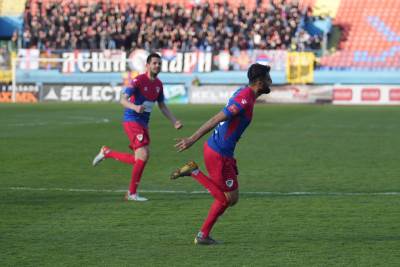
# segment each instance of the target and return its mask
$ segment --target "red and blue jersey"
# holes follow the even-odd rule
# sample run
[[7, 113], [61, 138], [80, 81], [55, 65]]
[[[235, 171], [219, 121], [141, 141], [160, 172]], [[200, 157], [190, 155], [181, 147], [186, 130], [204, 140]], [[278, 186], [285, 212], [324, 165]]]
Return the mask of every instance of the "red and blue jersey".
[[215, 151], [224, 156], [233, 157], [235, 147], [241, 136], [250, 123], [252, 119], [254, 105], [257, 97], [250, 87], [244, 87], [237, 90], [229, 100], [227, 105], [223, 109], [224, 114], [229, 118], [225, 121], [220, 123], [215, 129], [213, 133], [208, 140], [208, 145]]
[[125, 109], [124, 114], [124, 121], [131, 121], [136, 122], [143, 126], [143, 127], [147, 127], [150, 117], [151, 112], [156, 101], [157, 102], [164, 102], [163, 86], [161, 81], [157, 78], [151, 81], [147, 75], [148, 74], [141, 74], [131, 81], [129, 86], [123, 89], [123, 94], [127, 95], [130, 102], [136, 105], [144, 105], [145, 108], [143, 113], [138, 113], [131, 109]]

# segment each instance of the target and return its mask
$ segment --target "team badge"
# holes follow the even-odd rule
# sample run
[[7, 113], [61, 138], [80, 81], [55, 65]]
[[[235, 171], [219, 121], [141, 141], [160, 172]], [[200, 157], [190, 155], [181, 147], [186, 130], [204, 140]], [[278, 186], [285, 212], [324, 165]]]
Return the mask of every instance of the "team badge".
[[158, 93], [160, 92], [160, 87], [156, 87], [157, 94]]
[[148, 88], [146, 87], [144, 87], [144, 91], [148, 92], [146, 91], [148, 91]]
[[232, 187], [234, 183], [233, 179], [230, 179], [226, 180], [226, 184], [229, 188], [233, 188]]
[[136, 136], [139, 142], [142, 142], [143, 140], [143, 134], [139, 134]]
[[241, 102], [243, 105], [247, 104], [247, 103], [246, 99], [242, 99]]
[[226, 108], [234, 115], [238, 113], [239, 112], [239, 108], [234, 104], [231, 105]]

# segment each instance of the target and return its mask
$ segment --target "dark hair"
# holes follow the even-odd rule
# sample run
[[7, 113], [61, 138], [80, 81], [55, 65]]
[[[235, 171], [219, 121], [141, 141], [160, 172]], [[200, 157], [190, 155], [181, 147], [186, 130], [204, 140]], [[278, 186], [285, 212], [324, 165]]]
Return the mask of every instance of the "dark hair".
[[270, 66], [264, 65], [257, 63], [255, 63], [250, 66], [248, 70], [247, 75], [250, 84], [254, 83], [256, 81], [261, 78], [266, 77], [268, 74], [269, 76]]
[[153, 53], [155, 52], [151, 53], [150, 52], [149, 56], [148, 56], [146, 61], [148, 65], [150, 63], [152, 58], [157, 58], [161, 59], [161, 56], [157, 53]]

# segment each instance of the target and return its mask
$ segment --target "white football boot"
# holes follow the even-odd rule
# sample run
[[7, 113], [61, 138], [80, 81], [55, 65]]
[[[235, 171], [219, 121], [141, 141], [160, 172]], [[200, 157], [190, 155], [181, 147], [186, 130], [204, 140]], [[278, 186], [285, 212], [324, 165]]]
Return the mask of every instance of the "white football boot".
[[128, 191], [125, 196], [125, 200], [130, 201], [136, 201], [141, 202], [148, 201], [148, 199], [144, 197], [140, 197], [138, 193], [134, 194], [130, 194], [130, 192]]
[[99, 152], [95, 157], [92, 163], [93, 166], [97, 166], [100, 162], [104, 160], [105, 158], [106, 153], [109, 153], [110, 150], [111, 149], [106, 146], [102, 146]]

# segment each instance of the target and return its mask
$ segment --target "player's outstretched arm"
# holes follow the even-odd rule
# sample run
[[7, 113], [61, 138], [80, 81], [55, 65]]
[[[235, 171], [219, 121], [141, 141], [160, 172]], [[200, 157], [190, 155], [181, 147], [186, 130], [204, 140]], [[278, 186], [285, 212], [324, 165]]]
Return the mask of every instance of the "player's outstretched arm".
[[160, 109], [164, 116], [170, 120], [173, 125], [175, 129], [181, 129], [183, 126], [183, 124], [178, 120], [176, 118], [172, 113], [164, 102], [158, 102], [158, 105]]
[[177, 143], [176, 142], [175, 146], [179, 152], [183, 151], [189, 148], [190, 147], [203, 136], [209, 132], [216, 127], [219, 123], [227, 120], [228, 118], [225, 113], [221, 111], [214, 116], [209, 120], [202, 125], [193, 135], [187, 138], [180, 138], [176, 139]]

